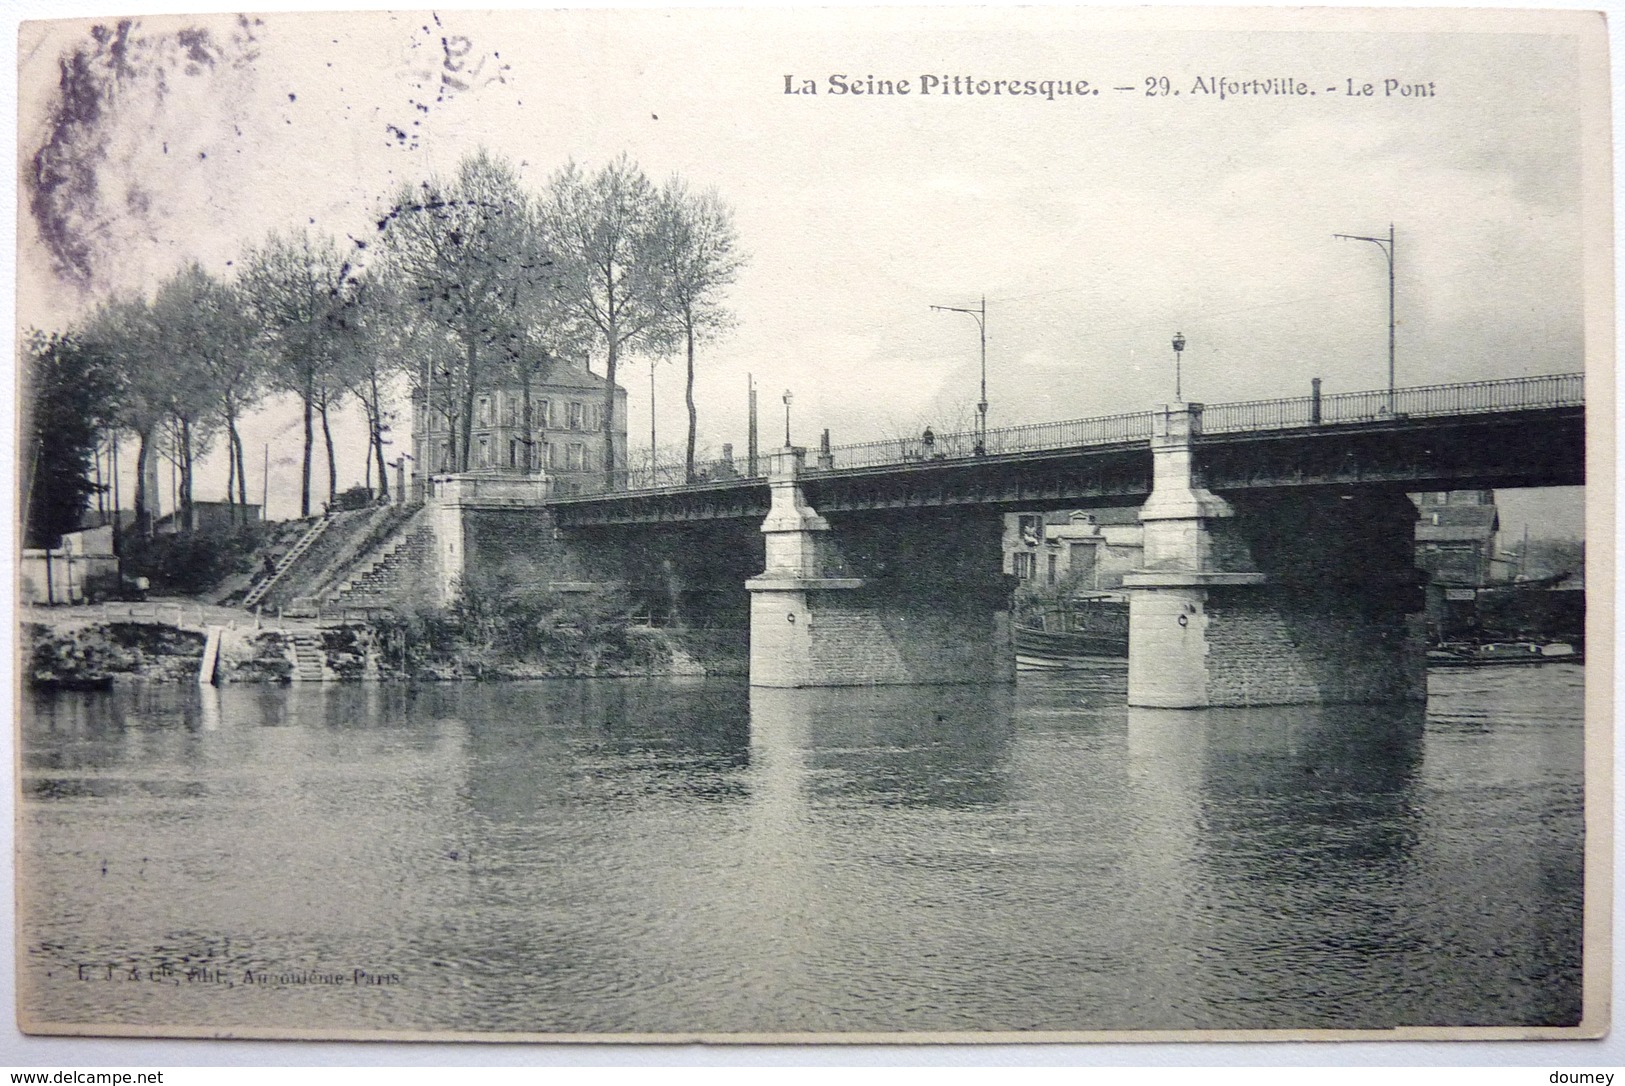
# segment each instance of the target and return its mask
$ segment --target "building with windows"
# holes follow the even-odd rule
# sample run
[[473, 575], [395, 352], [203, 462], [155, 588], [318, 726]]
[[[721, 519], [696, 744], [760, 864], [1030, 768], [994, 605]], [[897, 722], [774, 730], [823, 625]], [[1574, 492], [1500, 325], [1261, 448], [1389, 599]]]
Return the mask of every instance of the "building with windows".
[[[613, 433], [606, 433], [603, 416], [606, 379], [590, 372], [582, 362], [556, 361], [544, 382], [532, 383], [529, 393], [529, 429], [525, 424], [525, 390], [518, 385], [493, 387], [476, 394], [469, 444], [469, 473], [546, 476], [555, 494], [587, 493], [602, 489], [605, 441], [613, 442], [616, 471], [625, 471], [628, 433], [625, 389], [616, 387]], [[444, 413], [426, 410], [422, 391], [413, 394], [413, 424], [414, 494], [421, 497], [423, 477], [458, 472], [461, 464], [452, 462], [453, 439]]]
[[1495, 540], [1499, 524], [1494, 492], [1490, 490], [1464, 490], [1443, 492], [1426, 492], [1413, 496], [1420, 512], [1416, 529], [1416, 565], [1428, 573], [1432, 582], [1457, 586], [1476, 586], [1488, 584], [1494, 579], [1493, 570], [1496, 557]]
[[1074, 596], [1121, 590], [1123, 576], [1139, 566], [1143, 552], [1137, 508], [1108, 509], [1006, 514], [1004, 538], [1004, 571], [1019, 578], [1023, 583], [1040, 590], [1068, 589]]

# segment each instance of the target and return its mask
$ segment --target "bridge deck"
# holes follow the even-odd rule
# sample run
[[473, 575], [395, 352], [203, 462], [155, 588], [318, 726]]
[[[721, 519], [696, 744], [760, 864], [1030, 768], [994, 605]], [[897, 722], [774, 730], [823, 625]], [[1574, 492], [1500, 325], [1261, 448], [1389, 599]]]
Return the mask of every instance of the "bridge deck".
[[[1204, 408], [1198, 447], [1210, 486], [1217, 490], [1267, 486], [1403, 485], [1415, 489], [1576, 485], [1584, 481], [1584, 379], [1579, 373], [1490, 381], [1210, 405]], [[833, 447], [802, 476], [809, 498], [822, 513], [917, 506], [990, 505], [1013, 509], [1063, 505], [1133, 504], [1149, 493], [1152, 411], [990, 430], [980, 455], [974, 449], [974, 434], [956, 432], [924, 444], [923, 437]], [[737, 464], [711, 463], [697, 482], [654, 485], [635, 478], [614, 492], [549, 500], [564, 525], [579, 525], [765, 516], [768, 494], [764, 475], [740, 475]]]

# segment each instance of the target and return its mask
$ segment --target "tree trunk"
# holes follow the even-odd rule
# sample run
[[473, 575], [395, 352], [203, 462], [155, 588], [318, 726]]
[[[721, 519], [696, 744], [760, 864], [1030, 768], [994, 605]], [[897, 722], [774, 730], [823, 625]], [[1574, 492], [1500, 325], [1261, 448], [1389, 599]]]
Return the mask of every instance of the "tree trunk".
[[246, 489], [246, 474], [244, 458], [244, 443], [240, 434], [236, 431], [234, 419], [231, 427], [237, 450], [237, 471], [239, 504], [242, 508], [246, 517], [246, 509], [248, 505], [248, 493]]
[[697, 413], [694, 398], [695, 360], [695, 339], [692, 313], [685, 308], [684, 317], [686, 338], [687, 360], [686, 386], [685, 391], [688, 419], [688, 426], [685, 464], [687, 481], [693, 483], [696, 479], [695, 459], [697, 432]]
[[139, 438], [136, 471], [136, 484], [133, 502], [135, 524], [138, 534], [151, 535], [152, 520], [148, 505], [150, 497], [147, 486], [152, 452], [149, 431], [140, 431]]
[[524, 472], [529, 475], [534, 469], [534, 439], [533, 412], [531, 394], [531, 373], [527, 365], [523, 371], [522, 382], [522, 429], [523, 435], [521, 443], [524, 450]]
[[476, 342], [471, 335], [466, 342], [465, 382], [462, 427], [463, 446], [462, 450], [461, 471], [468, 472], [469, 467], [473, 422], [473, 408], [475, 400], [478, 356]]
[[369, 375], [372, 400], [369, 409], [377, 467], [379, 475], [379, 486], [378, 495], [381, 501], [389, 497], [387, 470], [384, 450], [381, 396], [378, 388], [376, 371]]
[[328, 398], [324, 394], [319, 404], [322, 430], [327, 459], [329, 488], [328, 506], [331, 510], [336, 500], [336, 489], [337, 477], [335, 452], [330, 429], [328, 411]]
[[[457, 471], [458, 458], [458, 436], [455, 411], [445, 411], [448, 448], [442, 471], [453, 472]], [[447, 402], [453, 402], [449, 397]]]
[[180, 488], [178, 504], [179, 524], [189, 530], [191, 526], [191, 515], [193, 503], [193, 490], [192, 486], [194, 462], [192, 446], [190, 420], [183, 417], [180, 421], [181, 457]]
[[374, 430], [374, 440], [375, 460], [379, 476], [378, 498], [382, 501], [389, 499], [389, 491], [387, 467], [385, 456], [381, 422], [376, 421], [379, 416], [375, 415]]
[[226, 499], [230, 512], [230, 519], [233, 525], [237, 524], [238, 518], [236, 503], [236, 474], [238, 461], [237, 452], [237, 437], [234, 426], [228, 413], [227, 421], [228, 437], [228, 479], [226, 489]]
[[609, 327], [606, 369], [605, 409], [603, 414], [605, 491], [615, 489], [616, 477], [616, 464], [614, 444], [615, 427], [614, 418], [618, 349], [615, 322], [611, 320]]
[[310, 517], [311, 493], [311, 471], [314, 440], [313, 419], [313, 401], [314, 397], [313, 378], [308, 375], [301, 395], [303, 410], [304, 439], [301, 483], [300, 518]]

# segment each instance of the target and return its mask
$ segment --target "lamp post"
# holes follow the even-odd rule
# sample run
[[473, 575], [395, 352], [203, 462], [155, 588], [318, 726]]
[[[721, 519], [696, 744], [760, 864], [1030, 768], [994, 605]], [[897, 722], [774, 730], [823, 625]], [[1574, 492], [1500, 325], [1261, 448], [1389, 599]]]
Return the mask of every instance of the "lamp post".
[[1186, 344], [1186, 340], [1182, 333], [1176, 332], [1173, 338], [1172, 343], [1176, 361], [1176, 402], [1183, 403], [1181, 384], [1181, 364], [1182, 352]]
[[1393, 415], [1395, 390], [1395, 241], [1394, 226], [1391, 222], [1387, 238], [1341, 234], [1333, 234], [1334, 238], [1365, 241], [1377, 245], [1383, 252], [1387, 261], [1389, 284], [1388, 359], [1388, 413]]
[[988, 406], [986, 384], [986, 303], [984, 294], [978, 309], [934, 305], [930, 305], [931, 310], [964, 313], [975, 319], [979, 327], [980, 343], [980, 396], [977, 406], [977, 422], [974, 452], [978, 457], [985, 454], [986, 422]]
[[791, 439], [790, 416], [790, 409], [793, 398], [793, 394], [790, 390], [786, 390], [781, 398], [785, 406], [785, 448], [788, 449], [792, 447]]

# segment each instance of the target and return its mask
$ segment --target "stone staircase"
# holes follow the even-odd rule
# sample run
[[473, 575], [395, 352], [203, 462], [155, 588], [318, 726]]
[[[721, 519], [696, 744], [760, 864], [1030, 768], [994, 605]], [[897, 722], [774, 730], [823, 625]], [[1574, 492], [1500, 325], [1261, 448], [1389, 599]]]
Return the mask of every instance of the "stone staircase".
[[418, 594], [421, 573], [431, 553], [432, 539], [428, 518], [420, 511], [401, 525], [395, 534], [364, 563], [356, 567], [328, 598], [329, 605], [344, 608], [386, 607]]
[[422, 505], [386, 505], [339, 515], [341, 520], [306, 557], [306, 569], [299, 574], [298, 594], [291, 599], [290, 608], [314, 615], [333, 599], [343, 585], [373, 563], [380, 552], [400, 536], [403, 526], [415, 519]]
[[325, 662], [326, 658], [320, 633], [311, 631], [289, 632], [287, 641], [289, 653], [293, 666], [291, 682], [323, 682], [327, 680]]
[[312, 526], [277, 563], [275, 570], [269, 578], [253, 586], [244, 597], [241, 605], [246, 609], [251, 609], [258, 605], [278, 584], [286, 574], [326, 531], [331, 521], [331, 516], [325, 516], [315, 522]]

